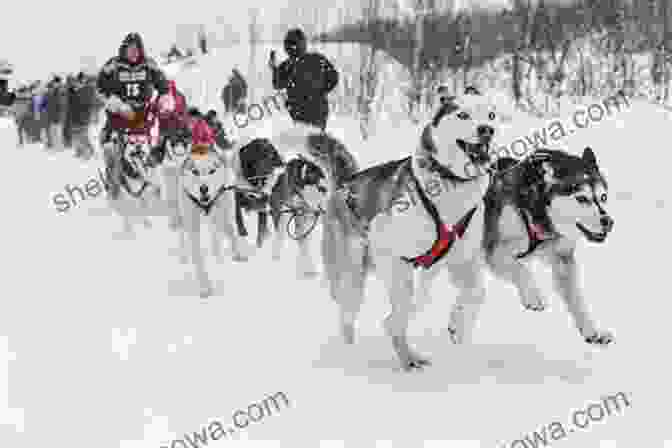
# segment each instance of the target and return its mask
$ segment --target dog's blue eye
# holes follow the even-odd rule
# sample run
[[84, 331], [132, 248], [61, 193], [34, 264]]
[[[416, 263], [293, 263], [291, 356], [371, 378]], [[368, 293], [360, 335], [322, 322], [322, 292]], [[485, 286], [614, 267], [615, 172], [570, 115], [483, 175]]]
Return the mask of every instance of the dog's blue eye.
[[193, 169], [191, 170], [193, 174], [197, 176], [199, 175], [199, 171], [197, 169]]
[[495, 118], [495, 114], [494, 112], [490, 112], [488, 116], [488, 117], [490, 120], [494, 120]]
[[600, 196], [601, 203], [602, 202], [607, 202], [607, 194], [605, 193]]
[[470, 119], [470, 115], [467, 113], [465, 112], [461, 112], [457, 114], [457, 117], [462, 120], [466, 120]]
[[216, 169], [215, 168], [211, 169], [208, 173], [210, 175], [214, 174], [216, 171]]

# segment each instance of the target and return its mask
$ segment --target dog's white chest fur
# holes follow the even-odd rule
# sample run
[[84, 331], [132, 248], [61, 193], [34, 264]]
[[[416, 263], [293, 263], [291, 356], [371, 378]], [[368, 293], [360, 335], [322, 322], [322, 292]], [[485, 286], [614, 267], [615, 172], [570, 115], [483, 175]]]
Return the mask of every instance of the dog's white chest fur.
[[[376, 253], [402, 257], [413, 257], [423, 254], [432, 248], [438, 237], [436, 224], [422, 201], [415, 185], [409, 185], [388, 211], [375, 217], [370, 223], [369, 241], [371, 249]], [[488, 184], [487, 179], [479, 180], [457, 186], [441, 181], [435, 176], [422, 170], [414, 169], [427, 198], [434, 204], [443, 225], [454, 226], [475, 206], [479, 204]], [[483, 218], [480, 210], [472, 218], [470, 225], [482, 225]], [[457, 240], [450, 251], [461, 252], [460, 245], [462, 240]], [[468, 228], [465, 238], [471, 235]]]

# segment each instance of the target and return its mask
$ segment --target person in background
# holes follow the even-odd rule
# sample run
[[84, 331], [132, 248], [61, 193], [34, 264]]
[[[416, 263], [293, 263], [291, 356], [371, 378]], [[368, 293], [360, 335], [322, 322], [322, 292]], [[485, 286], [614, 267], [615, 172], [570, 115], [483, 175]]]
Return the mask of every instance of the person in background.
[[152, 150], [152, 157], [155, 163], [160, 164], [165, 159], [168, 142], [173, 146], [180, 143], [186, 144], [189, 134], [187, 108], [187, 104], [185, 95], [177, 89], [175, 80], [168, 80], [169, 93], [173, 98], [175, 102], [175, 107], [173, 111], [165, 112], [159, 114], [159, 143]]
[[327, 95], [336, 87], [339, 81], [339, 74], [329, 60], [320, 53], [307, 51], [307, 38], [301, 29], [296, 28], [288, 31], [284, 40], [284, 49], [289, 57], [279, 65], [277, 64], [274, 51], [270, 51], [269, 66], [272, 72], [272, 81], [274, 89], [286, 91], [286, 106], [290, 115], [294, 122], [313, 126], [323, 131], [325, 130], [329, 114], [329, 107]]
[[74, 90], [75, 80], [75, 76], [72, 74], [67, 75], [65, 84], [66, 98], [65, 118], [64, 122], [63, 143], [65, 148], [72, 148], [71, 127], [71, 118], [70, 103], [72, 98], [72, 94]]
[[238, 70], [234, 68], [227, 84], [222, 90], [221, 99], [224, 105], [225, 111], [227, 113], [243, 113], [246, 109], [246, 102], [248, 94], [248, 85], [244, 77]]
[[45, 116], [47, 103], [47, 91], [46, 86], [39, 80], [32, 83], [32, 110], [33, 116], [32, 129], [32, 133], [35, 141], [46, 143], [47, 131], [47, 121]]
[[47, 145], [56, 150], [60, 150], [64, 149], [63, 140], [65, 119], [67, 104], [67, 92], [61, 78], [56, 75], [50, 84], [47, 95], [46, 117], [47, 119]]
[[96, 87], [93, 82], [87, 80], [85, 74], [80, 72], [74, 81], [69, 94], [68, 109], [70, 113], [70, 134], [76, 157], [88, 160], [94, 155], [94, 150], [89, 132], [93, 117], [97, 110], [97, 96]]

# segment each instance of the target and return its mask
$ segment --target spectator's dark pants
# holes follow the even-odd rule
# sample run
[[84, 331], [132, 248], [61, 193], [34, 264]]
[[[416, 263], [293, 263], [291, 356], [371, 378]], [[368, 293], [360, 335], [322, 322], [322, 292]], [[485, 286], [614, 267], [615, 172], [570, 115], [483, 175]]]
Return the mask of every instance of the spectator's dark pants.
[[75, 151], [75, 156], [80, 157], [87, 160], [91, 158], [94, 154], [94, 148], [91, 141], [89, 134], [89, 126], [79, 126], [77, 127], [73, 127], [71, 131], [72, 146], [74, 147]]

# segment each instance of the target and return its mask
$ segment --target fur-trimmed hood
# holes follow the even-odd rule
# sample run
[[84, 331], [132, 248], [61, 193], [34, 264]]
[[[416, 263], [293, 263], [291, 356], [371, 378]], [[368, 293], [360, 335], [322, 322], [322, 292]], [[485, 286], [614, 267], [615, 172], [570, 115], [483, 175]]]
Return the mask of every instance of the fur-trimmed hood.
[[132, 32], [127, 34], [119, 48], [119, 58], [125, 61], [131, 63], [126, 58], [126, 50], [129, 45], [134, 44], [138, 47], [140, 51], [140, 55], [138, 63], [144, 62], [145, 58], [145, 50], [144, 43], [138, 32]]

